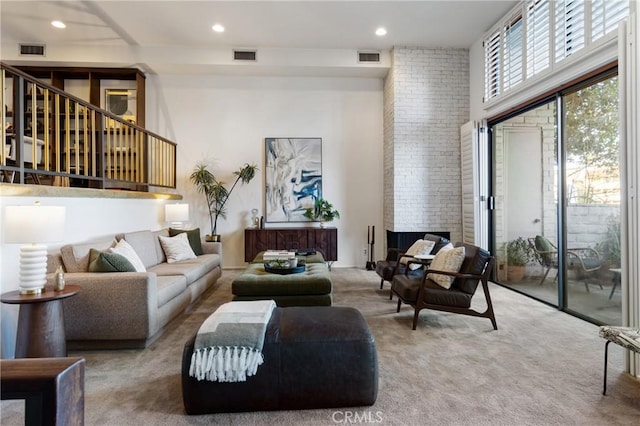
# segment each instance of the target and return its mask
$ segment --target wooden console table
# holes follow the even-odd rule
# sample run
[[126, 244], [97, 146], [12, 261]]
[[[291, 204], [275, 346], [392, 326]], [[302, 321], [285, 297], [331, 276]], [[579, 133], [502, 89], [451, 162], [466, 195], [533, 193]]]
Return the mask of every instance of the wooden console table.
[[327, 262], [337, 261], [337, 228], [333, 227], [321, 228], [302, 227], [304, 228], [249, 228], [245, 229], [245, 262], [251, 262], [259, 252], [270, 249], [275, 250], [291, 250], [311, 248], [315, 249], [321, 253]]

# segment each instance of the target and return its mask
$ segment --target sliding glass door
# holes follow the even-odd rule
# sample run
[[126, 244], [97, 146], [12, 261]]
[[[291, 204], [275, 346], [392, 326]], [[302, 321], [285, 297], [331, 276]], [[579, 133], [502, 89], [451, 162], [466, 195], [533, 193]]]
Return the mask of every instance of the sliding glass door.
[[536, 240], [544, 237], [554, 243], [558, 232], [557, 221], [557, 169], [556, 101], [551, 101], [495, 125], [492, 129], [493, 147], [493, 191], [495, 202], [493, 214], [494, 245], [497, 258], [497, 278], [500, 283], [554, 305], [558, 305], [557, 278], [557, 255], [551, 252], [539, 254], [535, 253]]
[[617, 75], [609, 75], [549, 98], [548, 101], [491, 125], [493, 159], [492, 194], [495, 201], [492, 213], [492, 246], [497, 258], [496, 279], [499, 283], [597, 323], [621, 324], [620, 273], [620, 180], [618, 95]]
[[618, 83], [617, 75], [563, 95], [563, 126], [566, 149], [564, 173], [566, 192], [565, 202], [566, 216], [565, 226], [567, 246], [566, 269], [568, 286], [566, 305], [567, 309], [606, 324], [621, 324], [620, 272], [620, 218], [621, 194], [619, 134]]

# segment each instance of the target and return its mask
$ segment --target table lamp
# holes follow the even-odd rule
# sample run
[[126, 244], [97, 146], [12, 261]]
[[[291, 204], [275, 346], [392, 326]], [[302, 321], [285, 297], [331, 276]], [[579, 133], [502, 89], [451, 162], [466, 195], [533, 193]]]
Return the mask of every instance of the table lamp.
[[7, 206], [5, 212], [4, 239], [6, 243], [19, 243], [24, 244], [20, 249], [20, 272], [19, 293], [24, 294], [40, 294], [46, 285], [47, 261], [47, 243], [62, 241], [64, 237], [65, 228], [65, 207], [59, 206], [42, 206], [37, 202], [32, 206]]
[[172, 228], [177, 229], [182, 229], [185, 221], [186, 223], [189, 219], [189, 205], [185, 203], [180, 203], [176, 204], [165, 204], [165, 221], [170, 223]]

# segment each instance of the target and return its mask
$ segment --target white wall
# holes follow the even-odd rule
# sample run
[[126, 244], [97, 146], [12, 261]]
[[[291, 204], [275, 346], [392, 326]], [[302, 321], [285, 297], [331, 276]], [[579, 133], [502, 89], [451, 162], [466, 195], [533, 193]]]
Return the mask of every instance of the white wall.
[[[37, 199], [43, 205], [66, 206], [66, 225], [65, 240], [48, 246], [50, 251], [60, 247], [66, 243], [86, 241], [108, 236], [113, 236], [117, 233], [144, 229], [155, 230], [164, 227], [164, 200], [156, 199], [133, 200], [127, 199], [87, 198], [17, 197], [3, 195], [0, 199], [0, 220], [2, 224], [5, 206], [16, 205], [32, 205]], [[2, 243], [0, 247], [0, 289], [3, 293], [18, 289], [19, 273], [19, 245]], [[1, 304], [0, 309], [1, 318], [0, 329], [0, 357], [5, 358], [12, 358], [14, 354], [18, 307], [14, 305]]]
[[[227, 218], [217, 222], [224, 249], [224, 268], [244, 266], [244, 228], [248, 226], [252, 208], [258, 208], [264, 215], [264, 137], [322, 137], [323, 197], [332, 202], [342, 216], [331, 224], [338, 228], [338, 262], [334, 265], [365, 267], [366, 225], [375, 225], [382, 232], [382, 147], [383, 137], [382, 114], [382, 80], [377, 78], [334, 78], [160, 75], [147, 77], [147, 128], [178, 142], [177, 188], [193, 211], [192, 220], [205, 233], [211, 233], [203, 196], [198, 194], [188, 178], [193, 167], [199, 160], [212, 159], [214, 175], [228, 182], [233, 180], [232, 173], [245, 163], [256, 163], [260, 169], [259, 175], [245, 187], [236, 187], [229, 201]], [[381, 256], [383, 248], [381, 243], [376, 248], [375, 258]]]

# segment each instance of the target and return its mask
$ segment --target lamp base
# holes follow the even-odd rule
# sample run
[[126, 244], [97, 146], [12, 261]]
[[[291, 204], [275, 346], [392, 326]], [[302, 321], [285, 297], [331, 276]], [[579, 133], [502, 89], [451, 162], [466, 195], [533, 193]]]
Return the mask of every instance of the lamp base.
[[26, 295], [33, 295], [40, 294], [44, 291], [44, 287], [41, 288], [25, 289], [20, 288], [19, 290], [19, 294]]
[[20, 251], [20, 279], [19, 290], [20, 294], [40, 294], [44, 288], [46, 283], [47, 257], [47, 246], [38, 244], [21, 246]]

